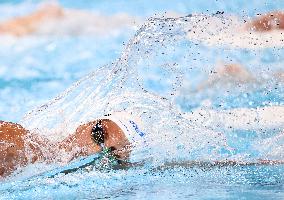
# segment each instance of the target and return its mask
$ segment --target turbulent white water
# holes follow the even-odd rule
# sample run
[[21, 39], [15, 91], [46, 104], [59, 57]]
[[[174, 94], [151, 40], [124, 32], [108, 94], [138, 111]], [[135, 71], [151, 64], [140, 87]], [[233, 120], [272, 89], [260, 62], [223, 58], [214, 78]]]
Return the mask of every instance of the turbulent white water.
[[[230, 41], [223, 41], [212, 44], [208, 43], [213, 35], [199, 35], [202, 26], [208, 27], [198, 21], [207, 23], [207, 19], [214, 19], [222, 23], [212, 28], [221, 36], [232, 27], [230, 19], [223, 15], [208, 16], [195, 15], [176, 19], [151, 19], [145, 23], [131, 40], [118, 60], [97, 70], [83, 78], [56, 98], [27, 114], [20, 122], [27, 128], [54, 141], [59, 141], [72, 134], [79, 125], [100, 117], [104, 114], [120, 111], [125, 111], [142, 119], [141, 126], [147, 134], [147, 146], [136, 146], [132, 154], [132, 159], [146, 161], [145, 165], [127, 169], [104, 171], [97, 170], [81, 171], [49, 178], [37, 174], [50, 171], [63, 163], [34, 163], [18, 170], [0, 184], [0, 199], [106, 199], [213, 199], [283, 199], [283, 165], [221, 166], [188, 166], [182, 164], [192, 160], [211, 161], [227, 159], [233, 159], [241, 161], [254, 161], [259, 158], [266, 159], [283, 159], [284, 148], [282, 114], [284, 94], [283, 88], [283, 49], [279, 46], [275, 48], [268, 48], [245, 46], [245, 42], [239, 48]], [[99, 39], [72, 36], [68, 38], [40, 38], [34, 37], [10, 41], [3, 40], [1, 54], [4, 67], [1, 66], [0, 73], [3, 78], [0, 86], [4, 88], [0, 96], [3, 103], [1, 107], [1, 116], [16, 121], [23, 112], [40, 100], [48, 98], [85, 73], [91, 68], [113, 58], [120, 49], [112, 46], [123, 41], [117, 39], [109, 40], [107, 44]], [[236, 76], [220, 76], [217, 65], [238, 63], [249, 72]], [[224, 8], [223, 3], [203, 1], [199, 3], [186, 1], [189, 9], [199, 12], [198, 6], [205, 10], [209, 7]], [[115, 1], [110, 9], [128, 9], [135, 14], [138, 1], [134, 3], [130, 2]], [[240, 7], [248, 5], [242, 1], [231, 3], [227, 1], [227, 7], [239, 13]], [[258, 114], [267, 112], [262, 108], [269, 108], [272, 118], [271, 123], [266, 117]], [[252, 1], [249, 6], [254, 13], [263, 9], [255, 9], [260, 1]], [[69, 157], [63, 152], [58, 152], [63, 159]], [[96, 1], [95, 7], [102, 8], [100, 1]], [[281, 2], [275, 2], [272, 8], [277, 8]], [[266, 11], [271, 8], [262, 2]], [[163, 0], [158, 5], [168, 5]], [[144, 14], [144, 10], [139, 8], [139, 12]], [[10, 111], [12, 107], [20, 110]], [[150, 2], [157, 7], [157, 2]], [[192, 33], [196, 38], [189, 38]], [[175, 6], [181, 6], [174, 1]]]
[[[116, 112], [125, 111], [141, 118], [143, 123], [142, 127], [147, 134], [147, 147], [136, 146], [133, 155], [136, 160], [147, 158], [159, 161], [168, 160], [218, 160], [226, 158], [243, 160], [267, 157], [258, 152], [253, 146], [254, 142], [259, 142], [259, 135], [249, 139], [252, 143], [244, 147], [240, 147], [234, 143], [237, 134], [218, 127], [208, 127], [189, 119], [184, 118], [176, 102], [177, 98], [183, 96], [182, 92], [188, 83], [192, 88], [204, 80], [207, 74], [214, 68], [214, 64], [220, 59], [225, 59], [236, 50], [211, 48], [210, 53], [207, 47], [193, 41], [188, 41], [188, 33], [196, 29], [196, 21], [205, 17], [197, 15], [178, 18], [157, 19], [153, 18], [147, 21], [130, 41], [120, 58], [116, 61], [97, 70], [83, 78], [56, 98], [27, 114], [21, 122], [26, 128], [45, 136], [52, 140], [61, 140], [73, 133], [79, 125], [99, 118], [105, 114]], [[220, 15], [215, 15], [219, 20], [227, 23], [224, 17]], [[278, 158], [282, 159], [282, 154], [276, 153]], [[214, 94], [224, 95], [217, 90]], [[240, 135], [241, 141], [245, 138]], [[267, 66], [262, 65], [262, 70]], [[189, 97], [195, 97], [191, 93]], [[232, 56], [231, 60], [237, 58]]]

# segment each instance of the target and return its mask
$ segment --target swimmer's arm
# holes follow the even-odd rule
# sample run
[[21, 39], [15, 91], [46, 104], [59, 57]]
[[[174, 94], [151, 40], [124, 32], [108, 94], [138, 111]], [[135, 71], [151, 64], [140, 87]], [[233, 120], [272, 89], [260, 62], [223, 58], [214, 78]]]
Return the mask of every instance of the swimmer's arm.
[[217, 64], [215, 69], [212, 71], [208, 77], [208, 79], [197, 86], [197, 92], [213, 86], [219, 83], [221, 83], [226, 82], [224, 83], [231, 82], [239, 83], [243, 84], [248, 82], [255, 81], [255, 79], [252, 75], [245, 67], [241, 65], [236, 63], [234, 64], [226, 64], [221, 62]]
[[246, 24], [246, 28], [249, 30], [257, 31], [261, 32], [268, 31], [275, 29], [284, 29], [284, 12], [280, 11], [275, 11], [273, 12], [267, 13], [262, 15], [262, 16], [256, 18]]

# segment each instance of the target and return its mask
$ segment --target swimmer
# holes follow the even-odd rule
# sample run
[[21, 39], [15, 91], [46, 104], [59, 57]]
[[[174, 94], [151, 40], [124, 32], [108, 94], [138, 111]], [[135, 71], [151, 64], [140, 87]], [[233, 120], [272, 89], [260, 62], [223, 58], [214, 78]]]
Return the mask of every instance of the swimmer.
[[186, 29], [195, 30], [187, 32], [187, 38], [192, 41], [199, 41], [209, 46], [223, 45], [228, 46], [235, 48], [255, 49], [266, 48], [283, 48], [284, 12], [278, 11], [274, 11], [255, 18], [249, 19], [239, 18], [238, 16], [234, 15], [219, 13], [215, 15], [193, 15], [192, 23], [185, 25]]
[[[230, 85], [237, 85], [239, 86], [252, 83], [253, 84], [262, 84], [262, 82], [266, 82], [267, 81], [263, 79], [265, 78], [260, 74], [256, 76], [255, 74], [253, 75], [250, 71], [240, 64], [236, 63], [228, 64], [222, 63], [217, 64], [217, 65], [214, 70], [211, 71], [206, 81], [201, 82], [193, 92], [198, 92], [211, 87], [222, 84], [223, 85], [229, 84]], [[270, 73], [266, 73], [265, 76], [269, 75], [268, 76], [280, 83], [284, 83], [284, 72], [281, 70], [277, 70], [276, 72]]]
[[61, 7], [55, 3], [50, 4], [44, 4], [40, 6], [37, 10], [32, 13], [22, 16], [17, 17], [4, 21], [0, 25], [0, 35], [10, 35], [14, 36], [19, 37], [30, 35], [76, 35], [85, 34], [100, 35], [104, 36], [104, 35], [117, 32], [123, 30], [123, 28], [132, 28], [139, 20], [135, 18], [122, 13], [111, 16], [105, 16], [101, 14], [81, 10], [69, 9], [65, 9]]
[[62, 151], [70, 155], [68, 162], [82, 156], [87, 156], [95, 154], [107, 148], [112, 150], [111, 154], [120, 161], [127, 161], [130, 155], [131, 149], [131, 142], [143, 140], [145, 134], [138, 126], [136, 122], [140, 122], [140, 120], [123, 112], [103, 116], [102, 118], [80, 125], [76, 130], [74, 134], [70, 135], [62, 141], [58, 142], [52, 142], [46, 138], [37, 134], [35, 134], [16, 123], [0, 121], [0, 177], [5, 177], [9, 175], [19, 167], [24, 167], [31, 163], [40, 162], [52, 163], [60, 161], [62, 156]]
[[[140, 126], [141, 121], [128, 115], [119, 113], [111, 115], [105, 116], [97, 120], [83, 124], [77, 128], [74, 134], [70, 135], [62, 141], [57, 142], [53, 142], [37, 134], [34, 134], [20, 125], [15, 123], [0, 121], [0, 177], [5, 177], [14, 172], [17, 168], [26, 166], [31, 163], [39, 162], [54, 163], [59, 162], [62, 156], [62, 151], [67, 153], [70, 157], [69, 162], [79, 157], [92, 155], [102, 151], [105, 148], [112, 148], [113, 154], [118, 160], [127, 161], [130, 156], [133, 143], [137, 141], [144, 141], [145, 135]], [[227, 111], [221, 116], [224, 127], [231, 126], [242, 116], [242, 124], [250, 124], [254, 127], [259, 125], [254, 121], [257, 114], [261, 121], [260, 126], [267, 126], [268, 120], [271, 120], [267, 114], [276, 113], [277, 108], [280, 114], [283, 113], [283, 107], [276, 107], [259, 110], [249, 110], [249, 109], [238, 111], [233, 109], [231, 113]], [[218, 165], [237, 164], [243, 165], [248, 163], [226, 160], [213, 162]], [[283, 164], [282, 160], [258, 160], [258, 164]], [[220, 122], [211, 120], [220, 114], [210, 112], [209, 116], [203, 115], [214, 123]], [[201, 112], [196, 110], [196, 114], [185, 116], [192, 121], [196, 122], [195, 117]], [[284, 116], [278, 116], [276, 125], [283, 124]]]
[[[63, 150], [67, 153], [71, 155], [70, 161], [81, 156], [91, 155], [101, 151], [102, 147], [112, 148], [116, 157], [120, 159], [125, 160], [129, 157], [129, 153], [126, 149], [130, 144], [128, 139], [120, 127], [115, 123], [107, 118], [97, 120], [82, 125], [77, 128], [74, 134], [66, 138], [65, 140], [55, 143], [50, 142], [49, 140], [38, 135], [33, 134], [21, 126], [21, 125], [9, 122], [0, 121], [0, 177], [6, 177], [19, 167], [24, 167], [30, 163], [41, 162], [45, 162], [49, 163], [59, 161], [61, 156], [58, 152]], [[129, 130], [131, 130], [130, 126]]]
[[284, 12], [280, 11], [274, 11], [262, 15], [254, 19], [246, 24], [246, 29], [259, 32], [265, 32], [275, 30], [283, 30], [284, 28]]
[[242, 65], [238, 64], [227, 64], [221, 63], [217, 65], [217, 66], [210, 74], [207, 80], [202, 83], [197, 87], [197, 91], [203, 90], [214, 85], [222, 83], [222, 84], [227, 83], [243, 84], [251, 82], [255, 82], [256, 80], [249, 71], [245, 69]]
[[280, 82], [284, 82], [284, 71], [280, 70], [278, 70], [278, 71], [273, 74], [273, 75], [276, 80]]

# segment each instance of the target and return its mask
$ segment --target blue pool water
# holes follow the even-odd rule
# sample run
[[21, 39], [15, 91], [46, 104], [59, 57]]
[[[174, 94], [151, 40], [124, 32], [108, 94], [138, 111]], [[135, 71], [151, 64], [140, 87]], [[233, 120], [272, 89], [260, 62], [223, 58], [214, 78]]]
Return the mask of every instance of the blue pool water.
[[[252, 16], [260, 12], [284, 9], [284, 1], [250, 1], [249, 5], [244, 1], [182, 1], [178, 3], [171, 1], [82, 1], [73, 2], [61, 0], [60, 4], [64, 7], [98, 11], [106, 15], [122, 12], [145, 21], [139, 30], [131, 29], [114, 36], [102, 37], [94, 35], [60, 36], [32, 36], [20, 38], [0, 37], [0, 120], [19, 122], [32, 129], [47, 130], [44, 134], [56, 140], [58, 128], [63, 126], [68, 130], [74, 130], [78, 123], [94, 119], [107, 112], [125, 110], [138, 115], [144, 120], [146, 132], [158, 135], [147, 148], [135, 151], [134, 160], [143, 161], [143, 165], [125, 169], [105, 171], [97, 170], [76, 172], [51, 178], [40, 175], [57, 168], [59, 164], [51, 164], [37, 163], [20, 170], [0, 184], [0, 199], [172, 199], [284, 199], [284, 165], [219, 166], [197, 165], [187, 165], [183, 163], [198, 160], [206, 161], [229, 159], [236, 159], [253, 162], [257, 159], [283, 159], [283, 134], [278, 134], [283, 130], [283, 126], [260, 130], [233, 129], [229, 130], [222, 127], [210, 127], [210, 131], [201, 126], [181, 117], [180, 113], [188, 113], [200, 108], [209, 108], [217, 111], [238, 108], [255, 108], [269, 106], [284, 106], [284, 81], [279, 80], [274, 74], [282, 70], [284, 59], [283, 48], [235, 49], [229, 46], [208, 46], [201, 42], [187, 40], [185, 29], [194, 28], [190, 17], [175, 19], [146, 19], [158, 12], [171, 11], [184, 15], [203, 12], [209, 14], [220, 11], [241, 16]], [[233, 63], [240, 63], [256, 77], [256, 81], [238, 85], [228, 82], [221, 82], [197, 91], [198, 86], [208, 79], [208, 76], [218, 62]], [[4, 1], [0, 6], [2, 13], [1, 20], [17, 15], [27, 13], [36, 8], [38, 1]], [[222, 131], [222, 135], [215, 136], [211, 131]], [[61, 92], [61, 97], [49, 102]], [[78, 80], [67, 92], [63, 92]]]

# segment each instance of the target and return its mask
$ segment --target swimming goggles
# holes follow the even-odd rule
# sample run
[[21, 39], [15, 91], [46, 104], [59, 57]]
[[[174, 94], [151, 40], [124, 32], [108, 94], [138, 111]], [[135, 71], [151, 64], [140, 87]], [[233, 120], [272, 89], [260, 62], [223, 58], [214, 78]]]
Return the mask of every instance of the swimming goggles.
[[102, 151], [100, 152], [102, 156], [101, 159], [101, 160], [103, 164], [103, 160], [109, 164], [107, 165], [114, 165], [119, 163], [119, 159], [113, 154], [113, 151], [116, 150], [114, 147], [105, 147], [105, 132], [102, 124], [102, 120], [99, 120], [96, 124], [92, 129], [91, 134], [91, 136], [94, 142], [102, 148]]

